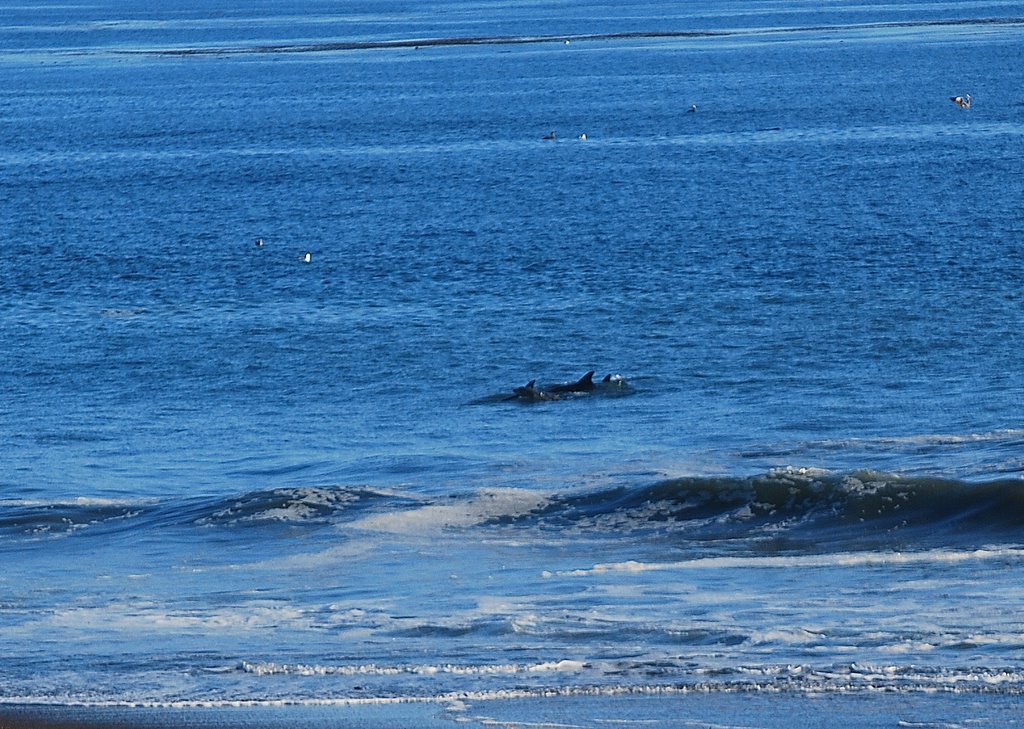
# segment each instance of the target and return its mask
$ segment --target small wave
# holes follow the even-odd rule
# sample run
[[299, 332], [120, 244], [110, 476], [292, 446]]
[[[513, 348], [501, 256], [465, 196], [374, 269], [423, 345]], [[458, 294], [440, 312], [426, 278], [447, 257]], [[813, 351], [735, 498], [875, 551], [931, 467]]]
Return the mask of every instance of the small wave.
[[923, 477], [905, 477], [869, 471], [841, 474], [811, 469], [786, 469], [751, 477], [696, 477], [673, 479], [637, 488], [621, 487], [556, 499], [536, 514], [524, 516], [550, 526], [573, 527], [615, 532], [653, 530], [703, 542], [732, 539], [762, 539], [764, 549], [797, 550], [845, 543], [847, 548], [873, 549], [882, 544], [921, 543], [984, 543], [1016, 536], [1024, 523], [1024, 481], [1002, 480], [979, 484]]
[[99, 498], [80, 497], [61, 501], [11, 500], [0, 501], [0, 533], [13, 534], [40, 539], [66, 536], [88, 529], [104, 526], [108, 532], [111, 528], [127, 528], [130, 521], [151, 509], [153, 501], [122, 501]]
[[266, 526], [321, 527], [347, 517], [354, 518], [377, 504], [386, 503], [394, 507], [407, 504], [409, 499], [366, 489], [339, 487], [284, 488], [253, 491], [230, 497], [204, 497], [169, 500], [147, 499], [127, 499], [123, 500], [83, 497], [55, 501], [10, 499], [0, 501], [0, 533], [39, 539], [71, 536], [75, 534], [104, 535], [114, 530], [143, 530], [161, 527], [241, 528]]
[[196, 517], [194, 523], [201, 526], [240, 526], [272, 523], [303, 524], [308, 525], [329, 523], [338, 513], [356, 511], [366, 507], [368, 503], [384, 498], [381, 494], [369, 490], [338, 487], [309, 487], [305, 488], [282, 488], [251, 492], [207, 506], [202, 514]]
[[839, 551], [848, 554], [956, 547], [967, 552], [992, 544], [1015, 545], [1024, 524], [1024, 481], [1002, 480], [980, 483], [922, 477], [907, 477], [868, 471], [844, 474], [810, 469], [786, 469], [755, 476], [683, 477], [637, 486], [623, 486], [563, 494], [531, 489], [494, 487], [439, 497], [350, 486], [318, 486], [259, 489], [235, 495], [156, 500], [67, 499], [54, 501], [0, 500], [0, 532], [38, 538], [105, 533], [115, 529], [188, 528], [218, 529], [319, 528], [343, 523], [356, 530], [407, 537], [427, 536], [446, 531], [491, 529], [540, 531], [552, 539], [571, 539], [584, 534], [589, 538], [634, 539], [649, 536], [706, 546], [720, 545], [728, 555], [738, 550], [754, 557]]

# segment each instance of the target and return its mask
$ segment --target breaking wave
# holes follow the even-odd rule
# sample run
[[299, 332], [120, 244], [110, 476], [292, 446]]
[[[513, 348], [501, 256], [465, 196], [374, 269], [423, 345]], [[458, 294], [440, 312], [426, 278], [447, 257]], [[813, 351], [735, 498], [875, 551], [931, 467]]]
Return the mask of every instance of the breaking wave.
[[868, 471], [844, 474], [802, 469], [776, 471], [748, 478], [715, 478], [699, 477], [672, 479], [635, 489], [621, 487], [557, 500], [541, 513], [523, 518], [540, 520], [551, 526], [583, 526], [614, 530], [657, 530], [703, 541], [751, 537], [795, 539], [790, 546], [799, 547], [801, 537], [820, 544], [823, 539], [864, 541], [863, 547], [871, 547], [880, 538], [929, 541], [949, 539], [1000, 538], [1015, 534], [1024, 524], [1024, 481], [1002, 480], [978, 484], [944, 479], [898, 476]]
[[[594, 697], [756, 693], [803, 695], [859, 694], [882, 693], [1018, 697], [1024, 694], [1024, 675], [1014, 669], [995, 667], [940, 667], [909, 665], [877, 665], [854, 662], [825, 665], [789, 664], [746, 666], [706, 670], [680, 667], [677, 672], [660, 665], [651, 667], [653, 673], [674, 673], [671, 679], [636, 683], [622, 682], [622, 675], [610, 674], [603, 681], [595, 674], [592, 681], [576, 681], [561, 685], [522, 685], [437, 691], [438, 686], [424, 686], [419, 690], [392, 692], [361, 685], [298, 696], [279, 696], [271, 689], [251, 696], [194, 698], [136, 699], [71, 696], [55, 701], [52, 697], [20, 694], [3, 698], [0, 705], [20, 707], [39, 705], [90, 708], [125, 708], [196, 709], [274, 706], [332, 706], [389, 705], [410, 703], [451, 704], [559, 697]], [[585, 669], [602, 669], [570, 660], [548, 664], [493, 666], [321, 666], [244, 664], [231, 670], [262, 678], [295, 677], [391, 678], [405, 674], [416, 677], [451, 674], [520, 677], [525, 674], [576, 673]]]
[[539, 530], [550, 536], [574, 537], [585, 531], [589, 537], [642, 538], [647, 535], [702, 544], [717, 543], [747, 549], [793, 551], [948, 545], [969, 546], [1016, 539], [1024, 522], [1024, 481], [1000, 480], [982, 483], [923, 477], [907, 477], [868, 471], [843, 474], [797, 468], [747, 477], [690, 477], [669, 479], [650, 484], [555, 494], [526, 489], [493, 488], [439, 497], [347, 486], [262, 489], [227, 497], [194, 498], [175, 501], [77, 498], [62, 501], [0, 500], [0, 533], [38, 539], [160, 528], [233, 530], [314, 529], [344, 524], [354, 529], [393, 535], [422, 535], [448, 530]]
[[70, 536], [74, 534], [105, 535], [116, 531], [149, 530], [157, 528], [190, 527], [227, 529], [271, 527], [312, 528], [328, 525], [346, 518], [353, 518], [372, 506], [384, 502], [397, 506], [407, 502], [405, 498], [362, 488], [336, 487], [301, 487], [259, 490], [228, 497], [201, 497], [171, 501], [151, 499], [98, 499], [85, 497], [56, 501], [0, 499], [0, 533], [40, 539]]

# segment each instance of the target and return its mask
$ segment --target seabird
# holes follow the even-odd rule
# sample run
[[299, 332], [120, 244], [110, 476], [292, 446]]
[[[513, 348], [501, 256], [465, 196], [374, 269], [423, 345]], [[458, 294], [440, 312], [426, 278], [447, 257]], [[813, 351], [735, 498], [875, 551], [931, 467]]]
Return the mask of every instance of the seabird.
[[259, 237], [255, 239], [255, 243], [256, 247], [263, 247], [264, 245], [264, 240], [260, 237]]
[[546, 135], [542, 138], [545, 140], [551, 141], [556, 140], [556, 133], [557, 132], [553, 131]]
[[306, 252], [301, 258], [302, 261], [306, 263], [310, 263], [311, 261], [311, 254], [310, 252]]
[[968, 94], [961, 96], [950, 97], [950, 100], [956, 104], [959, 108], [969, 109], [971, 106], [971, 96]]
[[587, 133], [581, 133], [578, 138], [578, 139], [582, 141], [586, 141], [588, 138], [586, 134]]
[[694, 103], [688, 110], [688, 113], [694, 113], [697, 111], [697, 107]]

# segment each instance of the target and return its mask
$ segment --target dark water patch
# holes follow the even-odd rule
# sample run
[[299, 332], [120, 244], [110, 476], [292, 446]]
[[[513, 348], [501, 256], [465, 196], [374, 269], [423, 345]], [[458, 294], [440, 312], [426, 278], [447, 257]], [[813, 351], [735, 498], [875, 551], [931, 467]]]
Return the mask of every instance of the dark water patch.
[[580, 34], [444, 37], [408, 39], [306, 43], [291, 43], [239, 46], [197, 47], [147, 50], [121, 50], [117, 52], [128, 55], [195, 56], [257, 54], [291, 54], [370, 50], [468, 46], [486, 46], [607, 41], [689, 39], [730, 37], [769, 34], [829, 33], [910, 28], [980, 26], [1012, 26], [1024, 24], [1024, 18], [933, 19], [851, 24], [830, 24], [749, 29], [656, 31], [632, 31]]
[[423, 638], [445, 640], [474, 636], [480, 637], [505, 635], [513, 632], [507, 622], [488, 619], [480, 619], [463, 623], [450, 625], [429, 623], [417, 625], [392, 631], [388, 634], [396, 638]]
[[639, 38], [668, 38], [707, 37], [733, 34], [729, 32], [713, 31], [683, 31], [679, 32], [635, 32], [574, 35], [502, 36], [458, 37], [317, 43], [309, 44], [283, 44], [247, 46], [198, 48], [165, 49], [145, 51], [123, 51], [121, 53], [176, 56], [301, 53], [437, 47], [494, 45], [513, 45], [604, 40], [619, 40]]

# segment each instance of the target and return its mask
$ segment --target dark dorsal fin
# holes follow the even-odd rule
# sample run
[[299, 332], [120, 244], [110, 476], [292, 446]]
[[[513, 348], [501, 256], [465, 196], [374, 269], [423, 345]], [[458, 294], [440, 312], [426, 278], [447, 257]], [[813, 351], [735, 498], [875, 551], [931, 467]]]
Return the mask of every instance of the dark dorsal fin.
[[577, 384], [588, 385], [592, 385], [592, 379], [596, 371], [590, 371], [580, 378]]

